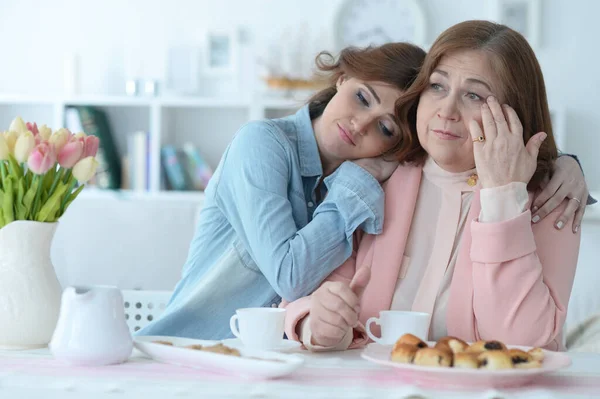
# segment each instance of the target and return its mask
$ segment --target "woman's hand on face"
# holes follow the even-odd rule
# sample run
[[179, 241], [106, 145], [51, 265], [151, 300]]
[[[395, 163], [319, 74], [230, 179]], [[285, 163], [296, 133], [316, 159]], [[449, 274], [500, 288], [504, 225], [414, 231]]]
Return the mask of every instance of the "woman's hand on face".
[[385, 182], [393, 173], [399, 165], [399, 162], [394, 160], [395, 161], [386, 160], [384, 156], [369, 158], [363, 158], [352, 161], [366, 170], [377, 180], [381, 183]]
[[[525, 147], [523, 136], [523, 127], [514, 109], [507, 105], [501, 106], [494, 97], [488, 97], [487, 102], [482, 105], [482, 127], [474, 120], [470, 121], [469, 128], [473, 142], [473, 147], [475, 162], [479, 179], [483, 188], [488, 188], [504, 186], [512, 182], [519, 182], [528, 183], [535, 172], [537, 167], [537, 158], [540, 146], [547, 135], [543, 131], [532, 136]], [[479, 137], [484, 137], [484, 141], [478, 141]]]
[[549, 182], [544, 188], [536, 197], [534, 201], [532, 210], [533, 214], [532, 221], [536, 223], [545, 217], [562, 203], [565, 199], [569, 199], [568, 205], [559, 217], [555, 220], [555, 227], [560, 230], [564, 227], [571, 218], [575, 215], [572, 225], [572, 229], [573, 233], [577, 233], [585, 212], [588, 195], [588, 188], [579, 164], [570, 156], [560, 156], [555, 163], [555, 170]]
[[327, 347], [333, 347], [340, 343], [349, 330], [358, 323], [360, 311], [360, 299], [370, 279], [370, 268], [362, 267], [356, 274], [349, 285], [341, 282], [326, 282], [312, 294], [310, 306], [310, 326], [312, 334], [312, 344]]

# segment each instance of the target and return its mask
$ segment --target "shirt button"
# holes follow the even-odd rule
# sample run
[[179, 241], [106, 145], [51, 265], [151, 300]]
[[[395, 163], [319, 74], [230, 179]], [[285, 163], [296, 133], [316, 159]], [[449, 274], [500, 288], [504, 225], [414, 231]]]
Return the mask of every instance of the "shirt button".
[[312, 208], [314, 205], [315, 204], [311, 201], [309, 201], [307, 205]]
[[278, 306], [278, 304], [274, 303], [272, 304], [271, 305], [272, 308], [277, 308]]

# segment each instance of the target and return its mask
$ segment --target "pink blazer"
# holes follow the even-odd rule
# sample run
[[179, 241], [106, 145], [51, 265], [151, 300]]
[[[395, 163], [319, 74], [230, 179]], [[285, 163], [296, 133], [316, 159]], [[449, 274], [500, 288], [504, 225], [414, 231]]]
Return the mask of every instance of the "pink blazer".
[[[572, 234], [569, 222], [563, 230], [557, 230], [553, 224], [566, 205], [566, 201], [550, 215], [536, 224], [532, 224], [530, 210], [513, 219], [499, 223], [479, 223], [477, 219], [481, 209], [479, 193], [475, 191], [468, 217], [470, 221], [465, 227], [451, 284], [447, 313], [447, 334], [469, 341], [488, 339], [500, 340], [508, 344], [544, 347], [551, 350], [563, 350], [562, 331], [576, 268], [581, 234]], [[383, 232], [379, 235], [357, 235], [358, 247], [351, 257], [330, 275], [327, 280], [350, 282], [358, 267], [371, 266], [371, 279], [361, 299], [360, 326], [356, 328], [351, 348], [360, 347], [369, 341], [364, 333], [364, 324], [368, 318], [379, 315], [379, 311], [390, 309], [413, 215], [421, 179], [421, 167], [400, 166], [385, 184], [385, 215]], [[290, 303], [283, 302], [282, 306], [287, 307], [286, 332], [288, 338], [298, 340], [296, 329], [299, 322], [310, 312], [310, 297], [305, 297]], [[439, 285], [427, 280], [427, 272], [420, 288], [428, 291], [428, 301], [437, 295]], [[422, 308], [416, 302], [413, 308]]]

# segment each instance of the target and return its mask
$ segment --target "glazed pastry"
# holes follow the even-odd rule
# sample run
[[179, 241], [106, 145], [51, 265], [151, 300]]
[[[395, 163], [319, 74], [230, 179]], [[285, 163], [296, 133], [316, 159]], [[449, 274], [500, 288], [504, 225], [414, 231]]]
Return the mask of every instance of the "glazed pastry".
[[533, 357], [528, 353], [518, 349], [511, 349], [507, 351], [514, 365], [516, 365], [522, 363], [527, 363], [533, 361]]
[[396, 341], [396, 345], [400, 344], [404, 344], [413, 345], [419, 348], [427, 348], [428, 346], [426, 343], [419, 338], [411, 334], [404, 334]]
[[487, 351], [506, 350], [506, 346], [500, 341], [477, 341], [469, 346], [465, 351], [472, 353], [479, 353]]
[[173, 343], [168, 341], [156, 340], [158, 341], [151, 341], [154, 343], [160, 344], [164, 345], [173, 346]]
[[203, 346], [198, 344], [193, 344], [191, 345], [185, 346], [185, 348], [196, 350], [203, 350]]
[[454, 355], [454, 361], [453, 363], [455, 368], [460, 368], [475, 369], [479, 368], [479, 362], [477, 358], [478, 354], [462, 352]]
[[465, 342], [455, 337], [452, 337], [448, 336], [450, 337], [445, 337], [438, 340], [438, 343], [446, 343], [450, 348], [454, 354], [464, 352], [470, 346]]
[[542, 349], [537, 347], [528, 351], [528, 353], [532, 356], [533, 360], [535, 360], [541, 362], [544, 360], [544, 353]]
[[513, 364], [510, 356], [507, 351], [497, 350], [489, 350], [479, 353], [478, 360], [482, 369], [494, 370], [509, 369], [513, 368]]
[[443, 342], [439, 341], [435, 344], [434, 348], [445, 352], [449, 354], [452, 358], [454, 354], [454, 353], [451, 348], [448, 344], [447, 342]]
[[206, 347], [208, 346], [202, 347], [202, 349], [200, 350], [221, 354], [235, 356], [241, 356], [240, 352], [236, 349], [228, 347], [222, 344], [217, 344], [217, 345]]
[[393, 349], [391, 355], [391, 359], [393, 362], [404, 363], [409, 364], [413, 362], [416, 353], [419, 348], [415, 345], [403, 344], [396, 344]]
[[432, 348], [421, 348], [416, 352], [414, 360], [414, 364], [423, 366], [440, 367], [451, 367], [452, 363], [452, 355], [446, 351], [438, 349]]

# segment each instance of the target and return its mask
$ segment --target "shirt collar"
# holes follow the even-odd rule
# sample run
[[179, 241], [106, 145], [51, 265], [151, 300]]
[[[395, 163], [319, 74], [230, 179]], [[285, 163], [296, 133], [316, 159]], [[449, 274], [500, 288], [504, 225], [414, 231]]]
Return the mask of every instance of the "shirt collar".
[[455, 173], [444, 170], [429, 156], [428, 156], [423, 167], [423, 173], [425, 178], [426, 178], [434, 184], [442, 188], [459, 190], [464, 192], [475, 191], [479, 186], [477, 177], [476, 183], [473, 187], [468, 184], [469, 177], [476, 176], [476, 168], [467, 171]]
[[323, 174], [320, 156], [311, 119], [309, 113], [308, 103], [295, 113], [295, 123], [297, 134], [299, 159], [300, 163], [300, 172], [302, 176], [319, 176]]

